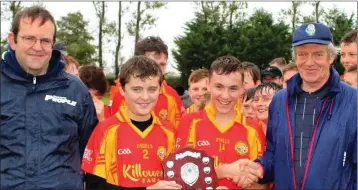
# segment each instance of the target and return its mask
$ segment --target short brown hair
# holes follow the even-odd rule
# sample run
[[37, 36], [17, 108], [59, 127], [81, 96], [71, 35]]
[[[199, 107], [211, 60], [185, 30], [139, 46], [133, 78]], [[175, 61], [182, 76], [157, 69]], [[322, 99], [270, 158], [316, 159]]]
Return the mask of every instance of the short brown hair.
[[345, 34], [341, 41], [341, 43], [349, 43], [347, 44], [353, 43], [357, 43], [357, 31], [355, 30], [350, 32], [346, 34]]
[[86, 66], [82, 66], [79, 70], [79, 76], [82, 81], [87, 87], [89, 89], [94, 89], [98, 91], [100, 93], [98, 94], [102, 96], [107, 92], [108, 88], [108, 82], [103, 71], [103, 69], [94, 65], [84, 65]]
[[249, 62], [243, 62], [242, 65], [244, 72], [248, 72], [251, 76], [252, 77], [254, 82], [256, 83], [256, 82], [261, 80], [261, 76], [259, 67], [253, 63]]
[[242, 65], [239, 59], [235, 57], [230, 55], [225, 55], [227, 56], [222, 56], [217, 58], [211, 65], [209, 73], [209, 78], [211, 78], [214, 72], [215, 72], [220, 75], [228, 75], [235, 72], [241, 72], [242, 77], [242, 81], [244, 75]]
[[158, 64], [153, 60], [142, 55], [139, 56], [135, 56], [126, 61], [121, 67], [121, 70], [119, 76], [119, 80], [122, 88], [124, 91], [125, 86], [129, 81], [131, 76], [132, 77], [136, 78], [138, 77], [143, 80], [148, 78], [150, 77], [154, 77], [159, 76], [159, 85], [162, 85], [161, 84], [164, 79], [164, 77]]
[[[31, 23], [33, 23], [34, 20], [38, 18], [42, 19], [41, 20], [40, 26], [41, 26], [46, 22], [49, 20], [54, 24], [55, 30], [55, 31], [53, 38], [54, 42], [56, 38], [56, 33], [57, 29], [54, 17], [53, 17], [49, 11], [42, 7], [38, 5], [33, 5], [35, 6], [28, 7], [16, 13], [16, 14], [12, 23], [11, 32], [16, 36], [18, 35], [20, 23], [21, 19], [26, 18], [26, 17], [31, 19]], [[15, 41], [16, 43], [16, 39], [15, 37]]]
[[280, 66], [284, 66], [288, 64], [287, 63], [285, 59], [286, 58], [280, 57], [278, 58], [276, 58], [272, 60], [269, 64], [271, 67], [271, 64], [276, 63]]
[[159, 54], [163, 53], [164, 54], [165, 54], [168, 59], [168, 47], [160, 37], [149, 36], [137, 42], [135, 50], [135, 55], [143, 55], [147, 52], [155, 52]]
[[357, 72], [357, 65], [353, 65], [349, 67], [347, 71], [348, 72]]
[[191, 72], [193, 73], [190, 74], [188, 82], [188, 83], [190, 87], [190, 83], [194, 83], [198, 82], [203, 79], [205, 78], [209, 78], [209, 71], [206, 69], [198, 69]]
[[283, 70], [283, 72], [282, 70], [283, 76], [286, 72], [291, 71], [298, 71], [297, 65], [295, 63], [291, 63], [287, 65], [286, 65]]
[[65, 69], [66, 69], [71, 65], [69, 64], [74, 64], [78, 70], [80, 66], [80, 65], [76, 59], [74, 57], [70, 56], [63, 56], [63, 57], [65, 64]]

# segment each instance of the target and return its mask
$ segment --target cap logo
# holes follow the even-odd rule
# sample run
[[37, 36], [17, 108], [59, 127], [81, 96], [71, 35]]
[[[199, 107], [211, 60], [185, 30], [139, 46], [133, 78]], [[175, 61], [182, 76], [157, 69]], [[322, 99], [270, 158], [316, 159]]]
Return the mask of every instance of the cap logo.
[[316, 31], [315, 29], [315, 25], [313, 24], [309, 24], [306, 29], [305, 32], [306, 32], [308, 36], [314, 36]]

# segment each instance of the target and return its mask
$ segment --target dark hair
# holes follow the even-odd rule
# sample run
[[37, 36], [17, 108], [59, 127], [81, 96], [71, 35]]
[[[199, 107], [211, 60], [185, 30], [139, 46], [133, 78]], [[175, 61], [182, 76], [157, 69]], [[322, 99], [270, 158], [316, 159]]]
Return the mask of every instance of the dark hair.
[[280, 57], [278, 58], [276, 58], [272, 60], [269, 64], [271, 67], [271, 64], [276, 63], [278, 63], [279, 66], [283, 66], [287, 65], [287, 63], [285, 59], [286, 58]]
[[215, 71], [218, 75], [228, 75], [235, 72], [241, 72], [242, 81], [244, 78], [242, 77], [244, 77], [242, 65], [239, 59], [235, 57], [230, 55], [225, 55], [227, 56], [222, 56], [217, 58], [211, 65], [209, 73], [209, 77], [210, 79]]
[[137, 77], [143, 80], [144, 80], [150, 77], [154, 77], [159, 76], [159, 85], [162, 85], [161, 84], [164, 79], [164, 77], [158, 64], [153, 60], [142, 55], [138, 56], [135, 56], [126, 61], [121, 67], [121, 70], [119, 76], [119, 80], [122, 88], [125, 89], [125, 85], [129, 82], [131, 76], [132, 77], [137, 78]]
[[194, 83], [198, 82], [203, 79], [209, 77], [209, 71], [206, 69], [199, 69], [192, 71], [192, 73], [190, 74], [188, 82], [188, 83], [190, 87], [190, 83]]
[[348, 72], [356, 72], [357, 70], [357, 65], [353, 65], [349, 67], [347, 71]]
[[179, 96], [180, 96], [184, 95], [185, 91], [184, 87], [180, 85], [177, 85], [175, 88], [175, 89]]
[[244, 72], [248, 72], [251, 76], [254, 82], [256, 83], [256, 82], [261, 80], [261, 76], [259, 67], [253, 63], [249, 62], [242, 62], [242, 65]]
[[347, 44], [352, 43], [356, 43], [357, 41], [357, 31], [355, 30], [350, 32], [346, 34], [345, 34], [341, 41], [343, 43], [349, 43]]
[[256, 88], [251, 88], [247, 90], [246, 90], [244, 98], [244, 102], [246, 102], [252, 99], [253, 99], [253, 98], [255, 94]]
[[274, 89], [274, 93], [275, 93], [282, 89], [282, 86], [275, 83], [269, 82], [264, 82], [266, 83], [262, 83], [255, 88], [255, 94], [260, 93], [258, 94], [262, 94], [264, 90], [265, 91], [268, 93], [268, 91], [272, 89], [273, 91]]
[[[19, 31], [20, 26], [20, 22], [23, 18], [27, 17], [31, 19], [31, 23], [33, 23], [35, 19], [40, 18], [41, 20], [40, 26], [41, 26], [46, 22], [49, 20], [53, 23], [55, 28], [55, 32], [53, 38], [54, 42], [56, 38], [56, 33], [57, 29], [54, 17], [53, 17], [49, 11], [42, 7], [38, 5], [34, 5], [34, 6], [29, 7], [17, 12], [12, 23], [11, 32], [14, 33], [15, 36], [17, 36]], [[16, 39], [15, 37], [15, 41], [16, 43]]]
[[135, 49], [135, 55], [143, 55], [147, 52], [155, 52], [159, 54], [161, 53], [165, 54], [168, 59], [168, 48], [167, 46], [160, 37], [149, 36], [137, 42]]
[[94, 65], [86, 65], [79, 68], [79, 76], [82, 81], [87, 87], [89, 89], [94, 89], [98, 91], [100, 96], [102, 96], [107, 92], [108, 88], [108, 82], [102, 68], [98, 67]]

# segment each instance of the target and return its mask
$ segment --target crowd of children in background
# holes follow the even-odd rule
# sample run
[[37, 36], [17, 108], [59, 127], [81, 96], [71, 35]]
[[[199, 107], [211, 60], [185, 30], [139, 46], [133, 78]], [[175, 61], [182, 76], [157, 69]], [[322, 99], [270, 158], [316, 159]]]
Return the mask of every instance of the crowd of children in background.
[[[260, 134], [266, 134], [268, 116], [270, 103], [274, 95], [280, 90], [287, 87], [287, 81], [293, 76], [298, 73], [298, 69], [294, 61], [288, 64], [284, 58], [275, 58], [270, 62], [268, 67], [262, 70], [255, 64], [250, 62], [241, 62], [242, 84], [238, 93], [238, 98], [235, 104], [235, 110], [250, 121], [253, 126], [259, 126]], [[153, 109], [154, 115], [160, 119], [168, 120], [175, 128], [179, 127], [180, 131], [177, 131], [177, 139], [182, 140], [181, 135], [187, 136], [190, 133], [186, 126], [190, 126], [193, 119], [186, 121], [186, 114], [206, 111], [210, 119], [210, 112], [214, 113], [217, 108], [213, 108], [212, 93], [216, 91], [209, 85], [212, 80], [213, 71], [202, 67], [201, 69], [193, 70], [188, 81], [188, 90], [186, 90], [180, 85], [176, 86], [175, 90], [167, 84], [165, 82], [161, 83], [158, 99]], [[118, 112], [125, 122], [127, 117], [125, 111], [119, 110], [123, 106], [130, 106], [126, 102], [125, 94], [130, 92], [124, 92], [125, 84], [130, 83], [128, 78], [119, 78], [112, 82], [109, 90], [110, 104], [106, 106], [100, 99], [107, 93], [108, 83], [102, 69], [93, 65], [88, 65], [80, 67], [76, 60], [72, 57], [67, 55], [62, 44], [59, 49], [64, 53], [63, 57], [66, 64], [65, 69], [69, 72], [79, 77], [89, 89], [94, 101], [99, 121], [103, 121]], [[161, 65], [161, 72], [165, 72], [165, 61], [168, 55], [166, 46], [160, 38], [154, 37], [149, 37], [140, 42], [137, 51], [137, 55], [143, 55], [154, 60]], [[356, 65], [352, 65], [346, 64], [346, 69], [344, 81], [355, 87], [357, 86], [356, 75]], [[104, 187], [108, 188], [108, 186], [100, 186], [106, 182], [96, 183], [96, 179], [92, 176], [90, 184], [95, 187]], [[177, 188], [177, 184], [164, 183], [152, 186], [155, 187], [164, 187]], [[134, 73], [144, 80], [149, 76], [134, 69]], [[234, 187], [225, 181], [221, 184], [227, 187]], [[235, 71], [222, 71], [223, 67], [217, 70], [226, 74]], [[113, 184], [126, 186], [126, 183], [110, 182]], [[191, 142], [185, 142], [186, 143], [196, 148], [195, 143]], [[346, 57], [343, 47], [342, 60]], [[208, 130], [207, 125], [203, 120], [205, 128], [204, 131]], [[95, 173], [92, 166], [88, 171]], [[232, 160], [226, 160], [227, 163], [235, 161], [236, 158]], [[217, 153], [213, 153], [208, 149], [211, 155], [217, 155]], [[143, 107], [137, 110], [138, 115]], [[260, 135], [262, 138], [257, 141], [263, 141], [264, 137]], [[134, 186], [139, 184], [129, 184], [129, 186]], [[185, 121], [179, 124], [180, 119]], [[131, 58], [128, 62], [134, 62]], [[261, 147], [256, 150], [265, 149]], [[141, 185], [145, 186], [146, 182]], [[179, 142], [176, 146], [180, 146]]]
[[[243, 80], [235, 108], [242, 116], [259, 126], [260, 134], [266, 134], [268, 116], [270, 103], [274, 95], [280, 90], [287, 87], [287, 81], [293, 76], [298, 73], [298, 69], [294, 61], [288, 64], [284, 58], [276, 58], [270, 62], [268, 67], [262, 70], [255, 64], [250, 62], [244, 62], [240, 63]], [[206, 108], [207, 113], [214, 112], [213, 104], [211, 95], [213, 91], [209, 84], [212, 73], [206, 68], [193, 70], [188, 81], [188, 90], [185, 90], [181, 85], [176, 86], [175, 90], [165, 83], [161, 83], [158, 100], [154, 107], [154, 115], [162, 119], [168, 120], [174, 128], [178, 127], [180, 118], [185, 118], [186, 114], [205, 111]], [[124, 121], [127, 117], [125, 111], [119, 109], [123, 106], [130, 106], [125, 103], [125, 94], [130, 92], [124, 92], [125, 84], [129, 82], [128, 78], [119, 78], [112, 82], [109, 93], [110, 99], [110, 105], [105, 105], [100, 99], [107, 93], [108, 83], [102, 69], [93, 65], [80, 66], [72, 56], [64, 55], [65, 69], [69, 72], [79, 77], [89, 89], [94, 101], [99, 121], [103, 121], [113, 115], [119, 112]], [[153, 37], [149, 37], [138, 43], [147, 44], [147, 46], [139, 45], [138, 55], [143, 55], [153, 59], [158, 63], [166, 59], [167, 55], [166, 45], [162, 42], [160, 38]], [[357, 83], [356, 78], [356, 65], [348, 65], [346, 69], [344, 81], [356, 88]], [[181, 121], [180, 131], [177, 131], [177, 139], [182, 140], [181, 134], [185, 136], [190, 133], [186, 126], [190, 126], [190, 121]], [[106, 182], [99, 182], [93, 177], [86, 177], [91, 180], [90, 186], [108, 188], [109, 184]], [[161, 184], [154, 185], [153, 187], [157, 187], [180, 188], [176, 184], [172, 184], [160, 181]], [[94, 172], [93, 166], [85, 166], [85, 171], [101, 176], [103, 174]], [[139, 184], [109, 182], [118, 186], [135, 186]], [[137, 70], [133, 70], [137, 75], [144, 80], [147, 76]], [[224, 181], [221, 185], [234, 188], [229, 183]], [[208, 130], [207, 125], [203, 120], [205, 128], [203, 132]], [[165, 72], [165, 67], [161, 66], [161, 72]], [[235, 161], [236, 158], [232, 160], [226, 160], [227, 163]], [[213, 155], [218, 155], [210, 151], [211, 148], [207, 150]], [[259, 141], [265, 141], [263, 136]], [[185, 142], [190, 145], [194, 142]], [[140, 186], [146, 186], [145, 182]], [[58, 49], [60, 50], [66, 54], [63, 49]], [[256, 150], [265, 149], [261, 147]], [[344, 60], [345, 54], [342, 51]], [[103, 176], [103, 178], [108, 178], [108, 176]], [[151, 54], [146, 52], [155, 52]], [[133, 62], [132, 59], [127, 62]], [[180, 146], [181, 142], [176, 145]], [[87, 167], [92, 168], [87, 170]], [[136, 111], [139, 113], [140, 109]], [[209, 118], [213, 116], [208, 115]], [[174, 147], [167, 147], [169, 149]]]

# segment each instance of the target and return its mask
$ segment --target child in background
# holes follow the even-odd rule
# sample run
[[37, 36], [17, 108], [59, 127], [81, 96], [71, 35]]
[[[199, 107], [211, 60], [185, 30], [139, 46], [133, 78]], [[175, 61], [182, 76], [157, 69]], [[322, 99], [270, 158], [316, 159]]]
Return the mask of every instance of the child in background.
[[63, 56], [63, 59], [65, 63], [65, 71], [74, 75], [78, 77], [79, 75], [79, 71], [80, 65], [76, 59], [74, 57], [70, 56]]
[[[240, 97], [240, 101], [238, 105], [239, 105], [242, 103], [246, 90], [257, 87], [260, 83], [261, 85], [261, 76], [259, 67], [255, 64], [250, 62], [243, 62], [242, 65], [244, 72], [244, 82], [242, 90]], [[239, 108], [241, 107], [240, 105]]]
[[105, 119], [110, 116], [110, 110], [108, 106], [104, 104], [101, 100], [105, 93], [107, 92], [108, 88], [108, 82], [103, 71], [103, 69], [94, 65], [86, 65], [81, 67], [80, 66], [79, 75], [79, 76], [82, 81], [87, 87], [93, 99], [94, 104], [95, 104], [97, 116], [99, 121], [103, 121]]
[[246, 117], [253, 119], [257, 119], [257, 118], [254, 112], [252, 105], [253, 98], [255, 94], [255, 88], [249, 88], [251, 89], [247, 89], [245, 93], [241, 109], [242, 114]]
[[283, 88], [287, 88], [287, 81], [293, 76], [298, 73], [298, 69], [296, 64], [295, 63], [291, 63], [287, 65], [286, 65], [283, 70]]
[[262, 127], [264, 133], [266, 134], [268, 116], [269, 110], [269, 106], [271, 102], [273, 97], [278, 91], [282, 89], [283, 88], [279, 85], [275, 83], [261, 83], [255, 90], [255, 94], [253, 100], [252, 105], [254, 112]]
[[186, 113], [190, 113], [200, 111], [203, 103], [203, 101], [205, 106], [205, 95], [208, 91], [209, 75], [209, 71], [206, 69], [197, 69], [192, 72], [190, 76], [188, 81], [189, 87], [189, 94], [191, 99], [193, 103], [190, 107], [186, 109]]

